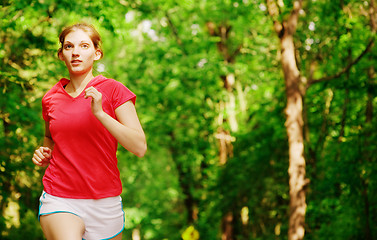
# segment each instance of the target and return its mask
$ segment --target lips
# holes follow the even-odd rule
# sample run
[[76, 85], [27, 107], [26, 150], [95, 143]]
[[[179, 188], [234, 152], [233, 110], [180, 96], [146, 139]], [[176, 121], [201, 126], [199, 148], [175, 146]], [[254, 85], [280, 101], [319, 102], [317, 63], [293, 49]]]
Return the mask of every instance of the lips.
[[80, 60], [72, 60], [71, 63], [73, 65], [77, 65], [83, 62]]

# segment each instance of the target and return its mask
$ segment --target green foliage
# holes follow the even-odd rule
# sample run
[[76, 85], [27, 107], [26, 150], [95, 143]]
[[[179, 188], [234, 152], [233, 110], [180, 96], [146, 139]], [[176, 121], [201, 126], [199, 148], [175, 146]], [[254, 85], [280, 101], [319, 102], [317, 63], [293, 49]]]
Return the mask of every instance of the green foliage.
[[20, 226], [18, 227], [12, 226], [9, 231], [9, 235], [4, 237], [4, 240], [9, 239], [43, 239], [43, 233], [39, 225], [39, 223], [36, 214], [35, 216], [35, 211], [28, 209], [24, 215], [20, 220]]
[[[75, 1], [36, 0], [22, 1], [10, 0], [1, 2], [0, 39], [0, 207], [2, 213], [0, 220], [0, 239], [43, 239], [37, 218], [38, 200], [42, 188], [41, 179], [43, 171], [32, 164], [31, 159], [34, 149], [41, 144], [44, 125], [41, 115], [41, 97], [60, 78], [68, 75], [64, 65], [57, 57], [58, 35], [63, 26], [79, 21], [86, 21], [95, 25], [103, 37], [104, 58], [95, 65], [96, 73], [121, 81], [137, 95], [136, 108], [147, 136], [148, 152], [144, 158], [139, 159], [120, 147], [118, 154], [119, 166], [124, 187], [122, 196], [126, 215], [125, 239], [132, 239], [132, 233], [137, 229], [142, 239], [180, 239], [188, 237], [188, 232], [197, 230], [201, 239], [220, 239], [224, 231], [224, 217], [231, 213], [233, 218], [231, 225], [235, 239], [287, 239], [289, 211], [288, 164], [288, 145], [284, 123], [285, 96], [278, 41], [264, 1], [217, 0], [213, 1], [121, 1]], [[373, 47], [363, 58], [346, 73], [337, 78], [310, 86], [304, 95], [305, 155], [307, 162], [307, 175], [311, 181], [307, 190], [306, 239], [373, 239], [377, 237], [377, 190], [376, 157], [377, 125], [375, 112], [367, 113], [368, 106], [377, 107], [377, 92], [375, 71], [377, 48]], [[295, 37], [296, 55], [302, 76], [310, 80], [332, 75], [338, 72], [363, 51], [371, 36], [368, 1], [318, 1], [304, 1]], [[226, 165], [219, 162], [220, 145], [219, 130], [229, 133], [228, 152]], [[278, 1], [282, 19], [286, 19], [292, 10], [292, 1]], [[225, 88], [224, 79], [231, 74], [235, 76], [235, 84], [230, 91]], [[228, 120], [234, 114], [239, 128], [233, 131]], [[233, 96], [235, 100], [233, 108], [224, 107]], [[221, 27], [228, 30], [226, 39], [219, 34]], [[210, 35], [211, 25], [218, 33]]]

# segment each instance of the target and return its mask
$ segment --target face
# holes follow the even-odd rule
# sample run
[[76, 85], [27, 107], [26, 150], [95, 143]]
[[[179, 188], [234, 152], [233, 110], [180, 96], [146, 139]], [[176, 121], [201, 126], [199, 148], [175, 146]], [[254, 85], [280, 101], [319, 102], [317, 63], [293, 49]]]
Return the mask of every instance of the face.
[[79, 29], [77, 29], [67, 34], [64, 40], [62, 51], [59, 54], [59, 58], [64, 61], [71, 75], [81, 75], [87, 73], [92, 70], [93, 64], [95, 60], [99, 60], [101, 56], [101, 51], [95, 48], [92, 41], [87, 33]]

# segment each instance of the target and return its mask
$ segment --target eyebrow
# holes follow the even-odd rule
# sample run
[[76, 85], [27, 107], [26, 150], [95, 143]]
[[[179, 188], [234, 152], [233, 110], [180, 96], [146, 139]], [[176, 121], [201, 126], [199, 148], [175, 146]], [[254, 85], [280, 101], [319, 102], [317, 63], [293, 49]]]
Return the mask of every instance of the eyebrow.
[[[90, 42], [85, 40], [83, 40], [78, 44], [87, 43], [85, 44], [90, 44]], [[64, 41], [64, 44], [74, 44], [72, 42], [67, 40], [68, 41]]]

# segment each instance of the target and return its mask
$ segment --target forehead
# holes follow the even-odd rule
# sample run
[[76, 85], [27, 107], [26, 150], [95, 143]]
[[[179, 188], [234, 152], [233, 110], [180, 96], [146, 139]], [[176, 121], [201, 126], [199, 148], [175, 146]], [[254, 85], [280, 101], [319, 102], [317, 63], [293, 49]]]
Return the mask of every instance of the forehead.
[[74, 30], [68, 34], [66, 36], [64, 40], [65, 42], [68, 41], [74, 43], [79, 43], [83, 41], [88, 42], [92, 42], [92, 41], [89, 35], [84, 31], [80, 29], [76, 29]]

